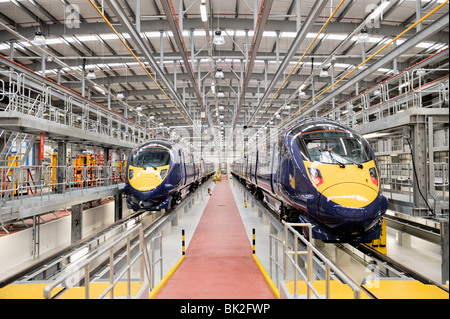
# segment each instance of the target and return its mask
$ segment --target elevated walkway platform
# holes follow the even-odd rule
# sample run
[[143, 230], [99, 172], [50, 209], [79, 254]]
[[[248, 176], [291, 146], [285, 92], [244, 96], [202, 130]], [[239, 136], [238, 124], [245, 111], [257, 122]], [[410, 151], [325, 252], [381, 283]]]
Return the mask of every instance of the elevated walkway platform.
[[[361, 286], [370, 292], [368, 293], [361, 289], [361, 299], [449, 299], [449, 293], [437, 286], [429, 284], [424, 284], [415, 280], [393, 279], [381, 279]], [[354, 297], [352, 289], [348, 285], [344, 284], [337, 280], [331, 280], [329, 289], [330, 293], [330, 299], [353, 299]], [[281, 283], [280, 288], [280, 299], [293, 299], [295, 290], [294, 285], [294, 281], [286, 281]], [[326, 280], [318, 280], [313, 282], [313, 285], [321, 297], [325, 298], [326, 294]], [[307, 286], [305, 281], [297, 281], [297, 293], [299, 299], [307, 299]], [[316, 299], [315, 295], [310, 290], [310, 299]], [[448, 285], [445, 286], [448, 290]]]
[[[49, 283], [32, 283], [28, 284], [12, 284], [0, 289], [0, 299], [44, 299], [43, 293], [44, 289]], [[107, 289], [110, 284], [109, 282], [91, 282], [89, 285], [89, 294], [91, 299], [96, 299]], [[141, 299], [143, 294], [148, 296], [148, 286], [146, 290], [143, 282], [130, 282], [130, 295], [132, 299]], [[85, 299], [85, 286], [81, 287], [71, 287], [68, 291], [61, 295], [60, 299]], [[126, 298], [128, 290], [127, 286], [127, 282], [120, 282], [115, 285], [113, 293], [114, 298]], [[61, 287], [57, 287], [52, 292], [52, 296], [57, 294], [65, 288]], [[104, 297], [106, 298], [110, 298], [110, 292]]]
[[63, 193], [59, 194], [55, 193], [39, 193], [34, 196], [13, 197], [13, 199], [0, 204], [0, 222], [5, 224], [37, 215], [57, 210], [98, 199], [116, 195], [123, 191], [125, 184], [123, 182], [105, 186], [91, 187], [75, 189], [68, 189]]
[[226, 182], [218, 182], [215, 187], [188, 247], [184, 260], [172, 276], [156, 295], [155, 299], [197, 299], [202, 298], [217, 299], [221, 298], [228, 299], [261, 299], [276, 298], [258, 267], [253, 257], [252, 248], [248, 240], [246, 232], [231, 190], [230, 183]]
[[[437, 286], [429, 284], [424, 284], [415, 280], [387, 280], [386, 279], [377, 281], [370, 285], [362, 285], [366, 289], [378, 299], [445, 299], [449, 300], [449, 293], [441, 288]], [[448, 285], [445, 286], [448, 290]]]
[[[354, 299], [354, 294], [352, 289], [348, 285], [344, 284], [337, 280], [331, 280], [329, 284], [330, 284], [329, 289], [330, 292], [329, 299]], [[280, 284], [280, 299], [293, 299], [295, 294], [295, 283], [292, 279], [291, 281], [285, 281]], [[307, 291], [308, 289], [306, 282], [298, 280], [297, 283], [297, 293], [299, 299], [307, 299], [308, 293]], [[313, 285], [319, 294], [322, 299], [326, 297], [326, 280], [318, 280], [313, 282]], [[361, 291], [361, 299], [371, 299], [368, 295]], [[316, 299], [316, 298], [312, 291], [310, 291], [310, 299]]]

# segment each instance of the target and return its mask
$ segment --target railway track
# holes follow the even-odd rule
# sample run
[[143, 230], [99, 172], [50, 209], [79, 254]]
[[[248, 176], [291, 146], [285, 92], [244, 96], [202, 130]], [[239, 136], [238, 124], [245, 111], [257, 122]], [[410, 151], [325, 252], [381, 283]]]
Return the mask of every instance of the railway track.
[[[346, 243], [324, 243], [320, 241], [316, 241], [315, 246], [320, 252], [331, 259], [335, 258], [339, 254], [345, 254], [364, 269], [368, 272], [376, 270], [376, 275], [383, 279], [391, 278], [402, 279], [413, 279], [428, 285], [433, 285], [442, 289], [448, 293], [448, 288], [447, 288], [405, 265], [387, 256], [367, 245], [359, 243], [352, 244]], [[281, 221], [279, 213], [274, 210], [271, 206], [255, 197], [245, 185], [234, 179], [235, 183], [239, 183], [247, 199], [250, 197], [256, 207], [268, 216], [272, 224], [280, 233], [284, 233], [284, 227]], [[342, 271], [356, 282], [360, 284], [361, 289], [369, 296], [374, 299], [378, 298], [374, 294], [363, 287], [365, 280], [361, 276], [361, 271], [353, 276], [351, 271], [347, 274], [345, 269]], [[314, 268], [317, 268], [315, 275], [318, 280], [322, 280], [325, 276], [325, 270], [319, 262], [315, 262]], [[431, 228], [426, 228], [427, 231], [432, 232]], [[290, 244], [294, 245], [292, 236]], [[366, 272], [366, 276], [371, 275]], [[330, 251], [334, 251], [334, 255]], [[334, 279], [339, 279], [335, 276]]]
[[[94, 255], [106, 243], [110, 242], [117, 236], [126, 231], [130, 224], [136, 224], [140, 222], [146, 225], [144, 229], [144, 235], [148, 242], [179, 214], [198, 193], [203, 191], [201, 187], [195, 191], [186, 195], [181, 202], [174, 207], [166, 210], [164, 213], [155, 219], [152, 216], [152, 212], [139, 211], [133, 213], [117, 222], [116, 222], [96, 233], [49, 256], [40, 260], [32, 265], [9, 277], [4, 279], [0, 283], [0, 288], [15, 282], [23, 282], [46, 281], [50, 282], [68, 271], [72, 265], [78, 261], [80, 252], [85, 251], [83, 258]], [[90, 268], [89, 277], [93, 279], [99, 278], [105, 273], [105, 269], [109, 267], [109, 255], [96, 261], [96, 265]], [[117, 260], [115, 267], [120, 268], [122, 264], [126, 264], [126, 243], [124, 240], [123, 245], [116, 247], [114, 254], [114, 260]], [[135, 243], [139, 238], [135, 238], [130, 243], [133, 249], [137, 250]], [[80, 279], [77, 285], [83, 285], [84, 279]]]

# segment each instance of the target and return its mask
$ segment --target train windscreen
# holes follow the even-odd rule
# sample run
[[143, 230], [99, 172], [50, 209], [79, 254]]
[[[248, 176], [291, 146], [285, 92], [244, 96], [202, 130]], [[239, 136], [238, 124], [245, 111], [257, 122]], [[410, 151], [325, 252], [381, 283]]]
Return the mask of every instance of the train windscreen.
[[338, 130], [326, 130], [322, 131], [304, 132], [297, 137], [297, 144], [304, 158], [310, 161], [333, 164], [340, 164], [363, 163], [372, 159], [367, 142], [360, 137], [348, 131]]
[[146, 147], [137, 150], [133, 156], [131, 165], [137, 167], [158, 167], [168, 165], [170, 164], [170, 154], [169, 150], [163, 148], [155, 147]]

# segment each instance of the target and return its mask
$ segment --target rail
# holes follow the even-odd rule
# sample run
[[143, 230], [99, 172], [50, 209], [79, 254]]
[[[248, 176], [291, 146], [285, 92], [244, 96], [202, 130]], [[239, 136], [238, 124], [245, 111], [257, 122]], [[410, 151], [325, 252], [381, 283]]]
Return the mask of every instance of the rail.
[[[156, 265], [159, 264], [160, 266], [160, 275], [159, 282], [162, 278], [163, 274], [163, 257], [162, 238], [163, 238], [162, 234], [160, 234], [152, 238], [151, 243], [151, 257], [150, 261], [151, 265], [151, 273], [150, 290], [153, 290], [154, 286], [154, 283], [156, 283], [155, 274]], [[160, 253], [159, 256], [155, 255], [157, 249], [154, 249], [157, 245]]]
[[[403, 197], [412, 203], [412, 198], [414, 186], [413, 175], [413, 168], [412, 163], [384, 163], [380, 164], [379, 163], [381, 180], [382, 190], [387, 197], [391, 199], [399, 199], [398, 195], [405, 196]], [[434, 189], [433, 200], [442, 202], [443, 206], [448, 206], [449, 190], [449, 165], [445, 162], [433, 162]]]
[[[91, 256], [81, 261], [69, 271], [55, 280], [44, 288], [44, 298], [51, 299], [53, 290], [60, 285], [66, 286], [69, 289], [70, 278], [75, 277], [81, 272], [84, 272], [85, 299], [90, 299], [90, 277], [91, 265], [96, 260], [100, 258], [105, 254], [109, 254], [110, 285], [102, 292], [98, 298], [103, 299], [109, 293], [112, 300], [114, 297], [114, 288], [126, 274], [127, 292], [127, 299], [131, 298], [131, 269], [139, 260], [140, 282], [144, 281], [144, 272], [149, 283], [151, 279], [150, 274], [150, 261], [145, 239], [143, 225], [137, 224], [110, 243]], [[126, 241], [126, 266], [118, 272], [114, 272], [115, 258], [114, 254], [117, 245], [124, 242], [122, 241]], [[139, 250], [132, 256], [131, 242], [134, 238], [138, 238]], [[52, 297], [55, 298], [59, 297], [68, 290], [63, 290], [62, 292]]]
[[[323, 113], [319, 116], [325, 116], [338, 121], [347, 126], [352, 128], [386, 118], [412, 108], [439, 108], [448, 107], [449, 93], [449, 82], [448, 75], [443, 76], [431, 82], [427, 82], [427, 76], [444, 71], [448, 72], [448, 68], [432, 69], [426, 69], [429, 57], [408, 69], [403, 71], [351, 98], [332, 109]], [[422, 96], [435, 93], [437, 97], [426, 103], [422, 103]], [[433, 59], [448, 53], [448, 47], [429, 58]]]
[[[298, 300], [298, 293], [297, 289], [298, 281], [298, 273], [307, 285], [307, 298], [311, 299], [311, 291], [313, 292], [317, 299], [330, 299], [330, 281], [331, 271], [346, 284], [352, 289], [354, 298], [358, 300], [361, 296], [361, 287], [357, 284], [337, 267], [306, 239], [305, 236], [301, 235], [294, 227], [306, 227], [308, 230], [309, 238], [312, 238], [312, 225], [308, 223], [287, 223], [283, 221], [285, 227], [284, 268], [285, 277], [287, 277], [289, 264], [294, 267], [294, 298]], [[326, 290], [325, 297], [321, 296], [315, 288], [313, 284], [314, 279], [313, 272], [313, 259], [314, 255], [324, 263], [326, 272], [325, 274], [326, 286]], [[298, 264], [298, 255], [306, 255], [306, 275]], [[288, 238], [290, 231], [294, 237], [294, 245], [293, 250], [289, 250]], [[299, 239], [306, 246], [306, 250], [299, 250]]]
[[0, 114], [20, 114], [46, 120], [56, 124], [62, 124], [70, 128], [80, 129], [89, 133], [87, 136], [95, 135], [115, 140], [122, 143], [139, 144], [150, 138], [155, 132], [130, 120], [125, 117], [86, 98], [29, 70], [24, 69], [19, 66], [4, 59], [0, 59], [0, 62], [8, 66], [12, 70], [0, 69]]
[[29, 217], [38, 214], [41, 210], [61, 204], [62, 208], [64, 200], [71, 200], [87, 194], [112, 193], [122, 188], [124, 184], [124, 178], [122, 175], [122, 170], [120, 166], [0, 166], [0, 224], [23, 218]]
[[75, 189], [97, 188], [101, 186], [116, 185], [124, 181], [121, 168], [120, 166], [35, 166], [4, 166], [0, 167], [0, 193], [3, 204], [7, 201], [19, 201], [24, 197], [40, 197], [49, 196], [53, 193], [69, 193]]
[[[273, 271], [273, 263], [275, 266], [275, 283], [276, 287], [279, 287], [279, 271], [280, 269], [283, 274], [283, 278], [285, 278], [286, 277], [284, 264], [280, 264], [280, 261], [278, 260], [279, 252], [279, 247], [281, 244], [283, 252], [283, 257], [285, 253], [284, 247], [285, 249], [285, 241], [282, 240], [271, 234], [269, 236], [269, 259], [270, 263], [269, 268], [270, 277], [273, 279], [274, 278]], [[272, 248], [275, 247], [275, 249]], [[284, 257], [283, 260], [284, 262]]]

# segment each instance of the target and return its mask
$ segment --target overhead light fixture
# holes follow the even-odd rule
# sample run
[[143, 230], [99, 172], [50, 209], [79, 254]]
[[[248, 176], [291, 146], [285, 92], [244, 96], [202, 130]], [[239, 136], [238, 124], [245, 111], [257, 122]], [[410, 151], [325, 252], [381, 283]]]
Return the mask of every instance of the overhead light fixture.
[[139, 105], [136, 109], [137, 111], [141, 111], [142, 109], [141, 105], [140, 107]]
[[151, 120], [154, 120], [155, 117], [152, 115], [153, 116], [149, 116], [150, 121]]
[[223, 79], [224, 78], [224, 74], [221, 68], [218, 68], [215, 74], [215, 77], [219, 79]]
[[280, 114], [277, 114], [274, 116], [278, 119], [281, 117]]
[[[221, 90], [219, 90], [217, 94], [217, 97], [221, 98], [225, 97], [225, 95], [223, 91]], [[220, 108], [219, 109], [220, 111]]]
[[379, 89], [377, 89], [374, 91], [374, 95], [376, 96], [379, 96], [381, 93]]
[[120, 99], [124, 99], [125, 97], [123, 93], [121, 92], [120, 91], [117, 95], [117, 98]]
[[222, 115], [220, 115], [219, 118], [222, 119], [225, 117]]
[[206, 6], [205, 3], [201, 2], [203, 3], [200, 6], [201, 18], [203, 22], [207, 22], [208, 17], [207, 16]]
[[40, 30], [38, 29], [35, 33], [35, 35], [33, 41], [34, 44], [39, 46], [43, 46], [46, 45], [46, 39]]
[[329, 76], [328, 72], [326, 68], [322, 68], [322, 69], [319, 76], [322, 77], [327, 77]]
[[[220, 110], [218, 111], [223, 111], [224, 110], [224, 106], [220, 105], [218, 109]], [[223, 93], [223, 92], [222, 91], [222, 93]], [[223, 97], [223, 96], [222, 95], [222, 97]]]
[[96, 79], [96, 76], [93, 69], [90, 69], [86, 76], [86, 78], [92, 80]]
[[304, 91], [300, 90], [299, 91], [299, 97], [304, 97], [306, 94]]
[[213, 41], [214, 44], [217, 45], [223, 45], [225, 42], [224, 36], [223, 36], [221, 31], [220, 30], [216, 30], [218, 31], [215, 31], [215, 35]]
[[362, 29], [360, 33], [357, 38], [357, 42], [360, 43], [365, 43], [369, 41], [369, 37], [368, 32], [366, 29]]

